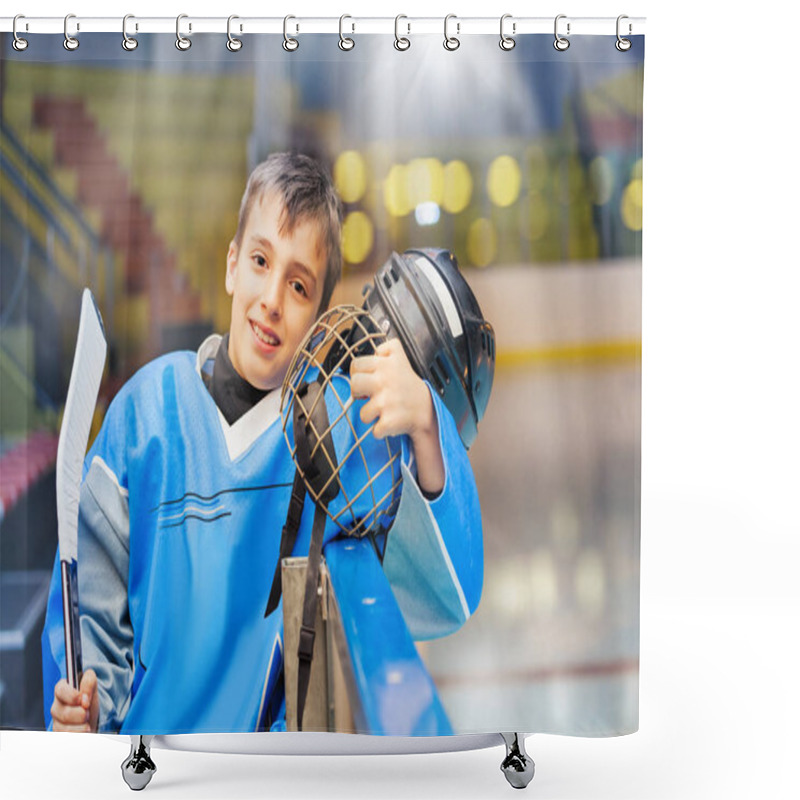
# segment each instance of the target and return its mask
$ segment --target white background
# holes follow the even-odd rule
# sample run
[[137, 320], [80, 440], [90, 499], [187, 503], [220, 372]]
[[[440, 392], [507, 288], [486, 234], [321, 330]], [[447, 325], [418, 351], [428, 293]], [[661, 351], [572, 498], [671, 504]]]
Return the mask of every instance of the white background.
[[[25, 0], [3, 14], [110, 16], [173, 16], [362, 15], [556, 16], [646, 16], [645, 126], [641, 701], [639, 733], [618, 739], [586, 740], [537, 735], [527, 742], [538, 772], [527, 793], [538, 798], [795, 798], [800, 790], [796, 762], [800, 741], [798, 676], [800, 525], [796, 515], [799, 477], [798, 297], [800, 177], [795, 119], [797, 6], [751, 5], [744, 15], [728, 3], [571, 1], [567, 4], [409, 1], [395, 7], [348, 0], [346, 6], [299, 0], [280, 6], [241, 0], [228, 7], [215, 0], [122, 3], [118, 0]], [[470, 753], [393, 757], [309, 758], [202, 755], [154, 751], [159, 771], [147, 791], [154, 798], [290, 797], [361, 798], [505, 798], [512, 792], [499, 772], [501, 748]], [[6, 798], [101, 798], [130, 796], [118, 770], [128, 746], [107, 738], [4, 732], [0, 735], [0, 786]]]

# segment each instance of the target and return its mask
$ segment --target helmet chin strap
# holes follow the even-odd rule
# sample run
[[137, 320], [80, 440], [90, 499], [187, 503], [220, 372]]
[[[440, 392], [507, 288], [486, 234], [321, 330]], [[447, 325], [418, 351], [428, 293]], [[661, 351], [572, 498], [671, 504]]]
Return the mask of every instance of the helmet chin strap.
[[318, 602], [318, 584], [323, 541], [327, 516], [326, 507], [340, 492], [336, 478], [337, 464], [320, 374], [319, 380], [304, 383], [298, 388], [293, 408], [293, 423], [297, 465], [287, 520], [283, 528], [280, 552], [265, 616], [273, 612], [278, 604], [281, 592], [281, 561], [291, 555], [297, 538], [306, 490], [310, 490], [316, 499], [316, 504], [307, 564], [306, 579], [298, 649], [298, 687], [297, 702], [298, 730], [302, 730], [303, 715], [310, 679], [315, 637], [315, 624]]
[[315, 624], [319, 598], [318, 589], [321, 555], [324, 532], [327, 515], [325, 509], [318, 503], [315, 509], [307, 566], [302, 618], [299, 635], [298, 652], [297, 721], [298, 730], [302, 731], [304, 709], [310, 681], [312, 659], [316, 629]]

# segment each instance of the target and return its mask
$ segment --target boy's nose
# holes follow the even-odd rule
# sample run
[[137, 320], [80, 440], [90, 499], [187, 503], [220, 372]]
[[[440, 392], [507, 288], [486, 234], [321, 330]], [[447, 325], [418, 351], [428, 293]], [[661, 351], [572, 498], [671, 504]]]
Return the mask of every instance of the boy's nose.
[[268, 315], [272, 318], [279, 319], [282, 313], [283, 292], [278, 282], [269, 281], [262, 294], [261, 303]]

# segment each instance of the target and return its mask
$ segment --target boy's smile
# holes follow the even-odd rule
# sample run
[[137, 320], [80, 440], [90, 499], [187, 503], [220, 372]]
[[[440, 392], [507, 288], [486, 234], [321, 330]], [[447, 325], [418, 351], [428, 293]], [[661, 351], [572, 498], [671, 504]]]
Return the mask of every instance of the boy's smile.
[[236, 371], [252, 385], [262, 390], [273, 389], [281, 385], [295, 350], [316, 318], [322, 294], [326, 267], [326, 254], [321, 244], [318, 224], [312, 219], [299, 219], [291, 231], [284, 225], [284, 206], [278, 195], [271, 191], [253, 204], [239, 245], [231, 241], [227, 257], [226, 290], [232, 298], [229, 356]]

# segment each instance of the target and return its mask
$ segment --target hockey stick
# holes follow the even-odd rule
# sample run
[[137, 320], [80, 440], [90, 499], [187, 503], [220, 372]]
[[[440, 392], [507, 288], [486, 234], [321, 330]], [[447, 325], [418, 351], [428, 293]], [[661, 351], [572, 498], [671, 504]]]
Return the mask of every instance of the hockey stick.
[[107, 347], [102, 320], [90, 290], [86, 288], [83, 293], [77, 342], [58, 445], [56, 468], [56, 491], [58, 526], [58, 540], [60, 552], [67, 680], [73, 688], [78, 689], [82, 671], [82, 664], [78, 596], [77, 560], [78, 552], [78, 513], [83, 463], [86, 453], [90, 429], [105, 363]]

